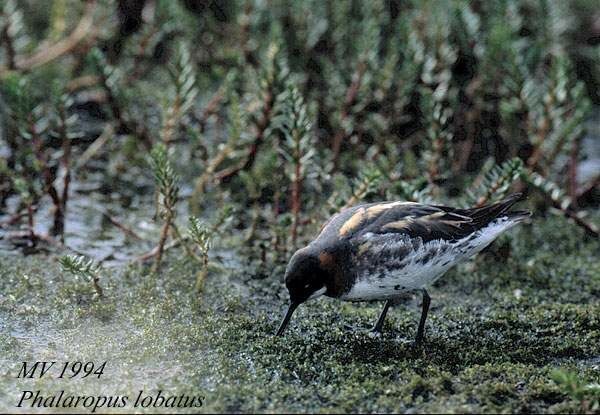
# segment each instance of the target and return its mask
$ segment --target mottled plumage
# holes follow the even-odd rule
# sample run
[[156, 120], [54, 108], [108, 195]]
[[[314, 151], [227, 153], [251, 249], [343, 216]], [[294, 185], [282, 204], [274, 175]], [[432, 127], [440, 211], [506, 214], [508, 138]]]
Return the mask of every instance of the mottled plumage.
[[[521, 194], [515, 194], [500, 202], [479, 208], [463, 209], [409, 202], [388, 202], [365, 204], [347, 209], [332, 217], [323, 227], [317, 238], [306, 247], [297, 251], [293, 256], [286, 271], [286, 282], [292, 301], [291, 312], [301, 302], [320, 294], [349, 301], [390, 300], [405, 292], [423, 289], [433, 282], [454, 265], [476, 254], [488, 245], [500, 234], [529, 216], [529, 211], [508, 211], [519, 199]], [[381, 329], [389, 303], [387, 303], [376, 328]]]

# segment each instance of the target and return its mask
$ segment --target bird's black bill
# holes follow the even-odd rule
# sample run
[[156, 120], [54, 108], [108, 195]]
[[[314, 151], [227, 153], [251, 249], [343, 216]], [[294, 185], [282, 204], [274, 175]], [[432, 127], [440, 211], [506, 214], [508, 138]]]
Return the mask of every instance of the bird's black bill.
[[276, 336], [281, 336], [285, 330], [293, 313], [300, 303], [296, 303], [292, 302], [289, 307], [285, 316], [276, 334]]

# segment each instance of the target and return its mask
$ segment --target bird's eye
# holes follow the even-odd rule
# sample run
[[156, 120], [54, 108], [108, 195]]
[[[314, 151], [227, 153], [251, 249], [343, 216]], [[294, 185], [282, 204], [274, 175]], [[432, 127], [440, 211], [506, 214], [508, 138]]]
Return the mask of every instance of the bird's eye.
[[303, 287], [306, 288], [307, 288], [311, 285], [309, 284], [307, 284]]

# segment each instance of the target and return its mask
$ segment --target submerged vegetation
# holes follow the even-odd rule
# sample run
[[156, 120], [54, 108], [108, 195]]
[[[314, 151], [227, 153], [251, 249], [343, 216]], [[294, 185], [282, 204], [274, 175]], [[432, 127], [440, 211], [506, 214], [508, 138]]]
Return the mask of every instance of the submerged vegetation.
[[[600, 109], [600, 10], [595, 1], [357, 1], [57, 0], [45, 2], [0, 0], [0, 327], [0, 349], [7, 365], [23, 359], [19, 350], [56, 359], [74, 354], [113, 360], [121, 387], [132, 390], [151, 373], [155, 388], [204, 391], [207, 411], [285, 410], [370, 411], [597, 411], [600, 355], [598, 226], [600, 199]], [[430, 341], [424, 351], [416, 352], [400, 339], [414, 328], [411, 316], [396, 311], [389, 338], [377, 339], [344, 330], [343, 322], [374, 320], [374, 307], [322, 301], [308, 306], [284, 340], [270, 337], [285, 298], [280, 281], [289, 255], [312, 239], [332, 213], [364, 201], [405, 200], [461, 206], [480, 206], [500, 199], [510, 191], [526, 192], [534, 223], [501, 238], [478, 259], [448, 274], [434, 286]], [[1, 380], [0, 407], [8, 407], [15, 380]], [[143, 374], [132, 374], [129, 361]]]

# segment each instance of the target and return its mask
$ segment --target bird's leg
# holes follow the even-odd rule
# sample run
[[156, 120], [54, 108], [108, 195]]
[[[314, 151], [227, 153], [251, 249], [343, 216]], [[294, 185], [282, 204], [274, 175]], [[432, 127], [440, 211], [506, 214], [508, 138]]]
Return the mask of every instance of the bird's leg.
[[[371, 333], [376, 336], [382, 334], [383, 325], [388, 311], [393, 304], [393, 300], [387, 300], [381, 313], [380, 314], [376, 323], [369, 331]], [[349, 330], [356, 331], [362, 331], [365, 329], [346, 324], [344, 324], [344, 327]]]
[[387, 300], [381, 313], [375, 325], [371, 331], [374, 333], [378, 333], [381, 334], [382, 332], [383, 326], [387, 313], [389, 309], [392, 304], [392, 300]]
[[430, 298], [426, 290], [423, 288], [422, 312], [418, 329], [415, 341], [415, 344], [418, 346], [422, 344], [424, 338], [425, 324], [430, 304]]

